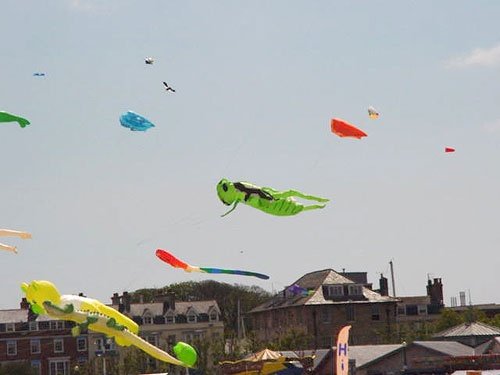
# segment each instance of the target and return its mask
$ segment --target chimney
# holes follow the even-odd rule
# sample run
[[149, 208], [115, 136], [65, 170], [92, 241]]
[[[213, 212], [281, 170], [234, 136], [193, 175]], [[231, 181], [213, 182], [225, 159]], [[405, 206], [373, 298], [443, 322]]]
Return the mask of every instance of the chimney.
[[20, 308], [24, 310], [28, 310], [30, 308], [30, 304], [29, 303], [25, 297], [23, 297], [21, 302], [20, 303]]
[[443, 287], [442, 283], [441, 278], [434, 278], [432, 283], [430, 279], [428, 281], [427, 290], [427, 294], [430, 298], [430, 304], [433, 306], [444, 307], [443, 292]]
[[111, 297], [112, 305], [120, 305], [120, 297], [118, 293], [113, 293], [113, 296]]
[[124, 312], [130, 312], [131, 296], [127, 291], [124, 291], [122, 297], [123, 308]]
[[175, 311], [175, 293], [171, 292], [166, 292], [168, 293], [164, 296], [163, 303], [163, 314], [164, 314], [170, 309], [174, 311]]
[[389, 294], [388, 279], [381, 274], [379, 281], [379, 285], [380, 293], [382, 296], [388, 296]]

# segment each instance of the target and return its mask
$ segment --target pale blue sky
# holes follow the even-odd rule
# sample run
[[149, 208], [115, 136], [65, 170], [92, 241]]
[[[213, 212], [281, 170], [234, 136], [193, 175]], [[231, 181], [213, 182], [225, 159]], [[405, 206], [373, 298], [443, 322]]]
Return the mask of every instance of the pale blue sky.
[[[461, 291], [470, 291], [473, 303], [500, 302], [498, 287], [499, 256], [500, 128], [500, 2], [492, 1], [184, 1], [4, 0], [2, 4], [0, 76], [0, 109], [27, 117], [33, 123], [23, 130], [13, 123], [0, 125], [2, 169], [1, 227], [32, 232], [33, 240], [2, 239], [19, 247], [19, 254], [2, 253], [0, 309], [19, 306], [21, 281], [44, 279], [53, 281], [63, 293], [83, 293], [109, 303], [112, 293], [211, 277], [172, 269], [155, 258], [155, 248], [165, 248], [194, 265], [246, 269], [271, 275], [270, 281], [222, 275], [215, 280], [279, 290], [308, 272], [328, 268], [368, 272], [369, 280], [377, 284], [380, 271], [389, 276], [389, 260], [394, 260], [397, 295], [424, 295], [427, 276], [443, 278], [446, 304]], [[282, 189], [293, 188], [332, 199], [326, 209], [283, 218], [270, 216], [242, 205], [225, 219], [219, 216], [228, 209], [216, 197], [215, 186], [221, 177]], [[340, 139], [329, 131], [331, 117], [345, 118], [370, 134], [362, 140]], [[129, 109], [148, 117], [157, 126], [145, 133], [133, 133], [119, 125], [118, 117]], [[380, 120], [370, 121], [365, 110], [371, 104], [381, 112]], [[178, 91], [174, 94], [163, 91], [164, 80]], [[456, 147], [456, 154], [444, 154], [444, 146]], [[143, 64], [148, 55], [156, 58], [153, 66]], [[32, 77], [33, 72], [46, 72], [46, 77]]]

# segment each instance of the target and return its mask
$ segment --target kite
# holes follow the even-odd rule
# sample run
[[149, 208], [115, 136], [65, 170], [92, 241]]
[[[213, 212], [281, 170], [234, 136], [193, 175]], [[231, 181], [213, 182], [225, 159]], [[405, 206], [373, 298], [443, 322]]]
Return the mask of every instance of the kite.
[[154, 59], [152, 57], [149, 57], [145, 58], [145, 63], [149, 65], [152, 65], [154, 63]]
[[34, 75], [32, 76], [44, 77], [45, 75], [45, 73], [36, 72], [32, 74]]
[[455, 152], [455, 149], [450, 147], [445, 147], [445, 153], [450, 153]]
[[331, 131], [340, 137], [350, 137], [360, 139], [368, 135], [362, 131], [351, 124], [341, 119], [335, 118], [331, 120]]
[[21, 128], [23, 128], [30, 124], [30, 121], [22, 117], [17, 116], [9, 113], [8, 112], [0, 111], [0, 122], [18, 122]]
[[329, 199], [314, 196], [305, 194], [296, 190], [280, 191], [267, 187], [259, 187], [247, 182], [231, 182], [226, 179], [222, 179], [217, 185], [217, 193], [220, 200], [226, 205], [233, 205], [232, 209], [220, 216], [224, 217], [233, 211], [237, 206], [241, 202], [255, 208], [272, 215], [281, 216], [288, 216], [295, 215], [301, 212], [316, 209], [321, 209], [325, 207], [325, 204], [315, 204], [306, 206], [295, 200], [294, 197], [321, 202], [328, 202]]
[[301, 287], [297, 284], [294, 284], [285, 289], [287, 291], [294, 295], [308, 296], [313, 294], [314, 292], [314, 290], [309, 290], [306, 288]]
[[180, 268], [187, 272], [197, 272], [215, 274], [229, 274], [247, 276], [253, 276], [262, 279], [269, 279], [269, 276], [263, 274], [247, 271], [226, 269], [212, 268], [193, 266], [182, 261], [167, 251], [160, 249], [156, 249], [156, 256], [163, 261], [175, 268]]
[[[26, 232], [13, 230], [5, 229], [0, 229], [0, 237], [18, 237], [22, 239], [31, 239], [32, 237], [30, 233]], [[8, 245], [1, 243], [0, 244], [0, 249], [17, 253], [17, 248], [14, 246]]]
[[150, 128], [156, 126], [144, 117], [132, 111], [128, 111], [120, 116], [120, 124], [124, 127], [128, 128], [132, 131], [145, 131]]
[[31, 309], [34, 313], [39, 315], [43, 314], [55, 319], [72, 321], [77, 324], [72, 328], [72, 336], [78, 336], [84, 330], [89, 329], [103, 334], [114, 339], [119, 346], [129, 346], [133, 345], [137, 347], [158, 360], [179, 366], [190, 367], [196, 362], [196, 353], [193, 348], [188, 349], [189, 345], [184, 343], [182, 345], [183, 349], [176, 352], [182, 354], [177, 358], [153, 345], [138, 336], [139, 330], [137, 323], [111, 307], [107, 306], [95, 299], [74, 295], [61, 295], [53, 283], [43, 280], [36, 280], [29, 283], [22, 283], [21, 288], [30, 304]]
[[167, 83], [163, 81], [163, 83], [166, 89], [166, 91], [170, 91], [175, 92], [175, 89], [174, 89], [167, 84]]
[[368, 108], [368, 114], [371, 119], [377, 119], [379, 117], [379, 113], [374, 107], [370, 106]]
[[348, 375], [349, 371], [349, 358], [348, 351], [349, 331], [352, 326], [343, 326], [339, 332], [337, 340], [336, 353], [336, 375]]

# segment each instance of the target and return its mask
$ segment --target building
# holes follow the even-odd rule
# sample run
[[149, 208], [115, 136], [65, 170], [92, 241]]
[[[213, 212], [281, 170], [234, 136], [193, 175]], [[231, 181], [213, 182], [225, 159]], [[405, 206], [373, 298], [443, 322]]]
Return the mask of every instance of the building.
[[427, 337], [433, 329], [429, 329], [431, 323], [439, 319], [441, 310], [444, 308], [443, 295], [443, 286], [441, 278], [435, 278], [427, 281], [427, 294], [424, 296], [404, 296], [398, 297], [397, 312], [397, 320], [398, 332], [397, 341], [410, 340], [416, 337]]
[[[186, 302], [176, 301], [173, 293], [156, 296], [154, 302], [148, 303], [131, 303], [131, 295], [126, 291], [120, 297], [117, 293], [113, 293], [111, 306], [132, 319], [139, 325], [140, 336], [150, 343], [172, 354], [172, 348], [177, 342], [181, 341], [195, 345], [201, 341], [223, 339], [224, 327], [219, 307], [215, 300]], [[118, 361], [122, 361], [127, 354], [128, 348], [123, 348], [118, 346], [101, 334], [89, 331], [90, 342], [89, 349], [89, 355], [97, 367], [110, 366]], [[153, 358], [149, 357], [144, 369], [154, 370], [160, 368], [161, 364]], [[181, 373], [181, 369], [175, 366], [170, 366], [169, 374]], [[211, 353], [202, 353], [207, 356]]]
[[53, 320], [46, 316], [39, 316], [31, 312], [28, 302], [23, 298], [19, 309], [0, 310], [0, 363], [13, 362], [29, 362], [37, 375], [66, 375], [70, 373], [70, 369], [87, 362], [89, 357], [88, 346], [88, 335], [84, 334], [78, 337], [72, 337], [71, 332], [74, 323], [57, 320]]
[[351, 325], [350, 340], [352, 344], [376, 344], [393, 335], [396, 323], [396, 307], [397, 299], [376, 292], [367, 287], [366, 275], [354, 281], [331, 269], [327, 269], [309, 273], [303, 276], [287, 288], [269, 300], [248, 312], [258, 339], [268, 341], [285, 336], [293, 330], [302, 332], [310, 341], [310, 347], [316, 348], [327, 348], [332, 346], [333, 332], [338, 332], [342, 326]]

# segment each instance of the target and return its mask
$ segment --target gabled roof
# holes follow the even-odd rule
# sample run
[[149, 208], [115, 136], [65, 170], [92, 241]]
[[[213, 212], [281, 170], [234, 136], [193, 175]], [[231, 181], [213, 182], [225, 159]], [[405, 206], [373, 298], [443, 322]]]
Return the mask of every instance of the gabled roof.
[[306, 274], [290, 285], [295, 284], [303, 288], [314, 291], [309, 295], [305, 296], [301, 295], [287, 296], [286, 289], [264, 303], [251, 310], [250, 313], [292, 306], [336, 304], [361, 303], [394, 302], [398, 300], [392, 297], [384, 296], [365, 287], [362, 287], [362, 293], [365, 299], [361, 301], [353, 301], [349, 300], [335, 301], [324, 298], [322, 285], [343, 284], [354, 284], [354, 282], [338, 273], [332, 269], [324, 269], [326, 270], [317, 271]]
[[458, 342], [452, 341], [415, 341], [410, 345], [415, 345], [423, 347], [440, 353], [445, 355], [452, 356], [467, 356], [474, 355], [474, 349], [468, 346]]
[[373, 361], [378, 360], [399, 350], [403, 348], [403, 344], [395, 344], [393, 345], [367, 345], [349, 346], [349, 358], [356, 360], [356, 368], [360, 369], [359, 368], [363, 366], [368, 365]]
[[459, 325], [437, 333], [432, 336], [435, 337], [440, 338], [449, 337], [459, 337], [482, 336], [500, 336], [500, 328], [488, 325], [484, 323], [478, 322], [473, 322], [471, 323], [464, 323]]

